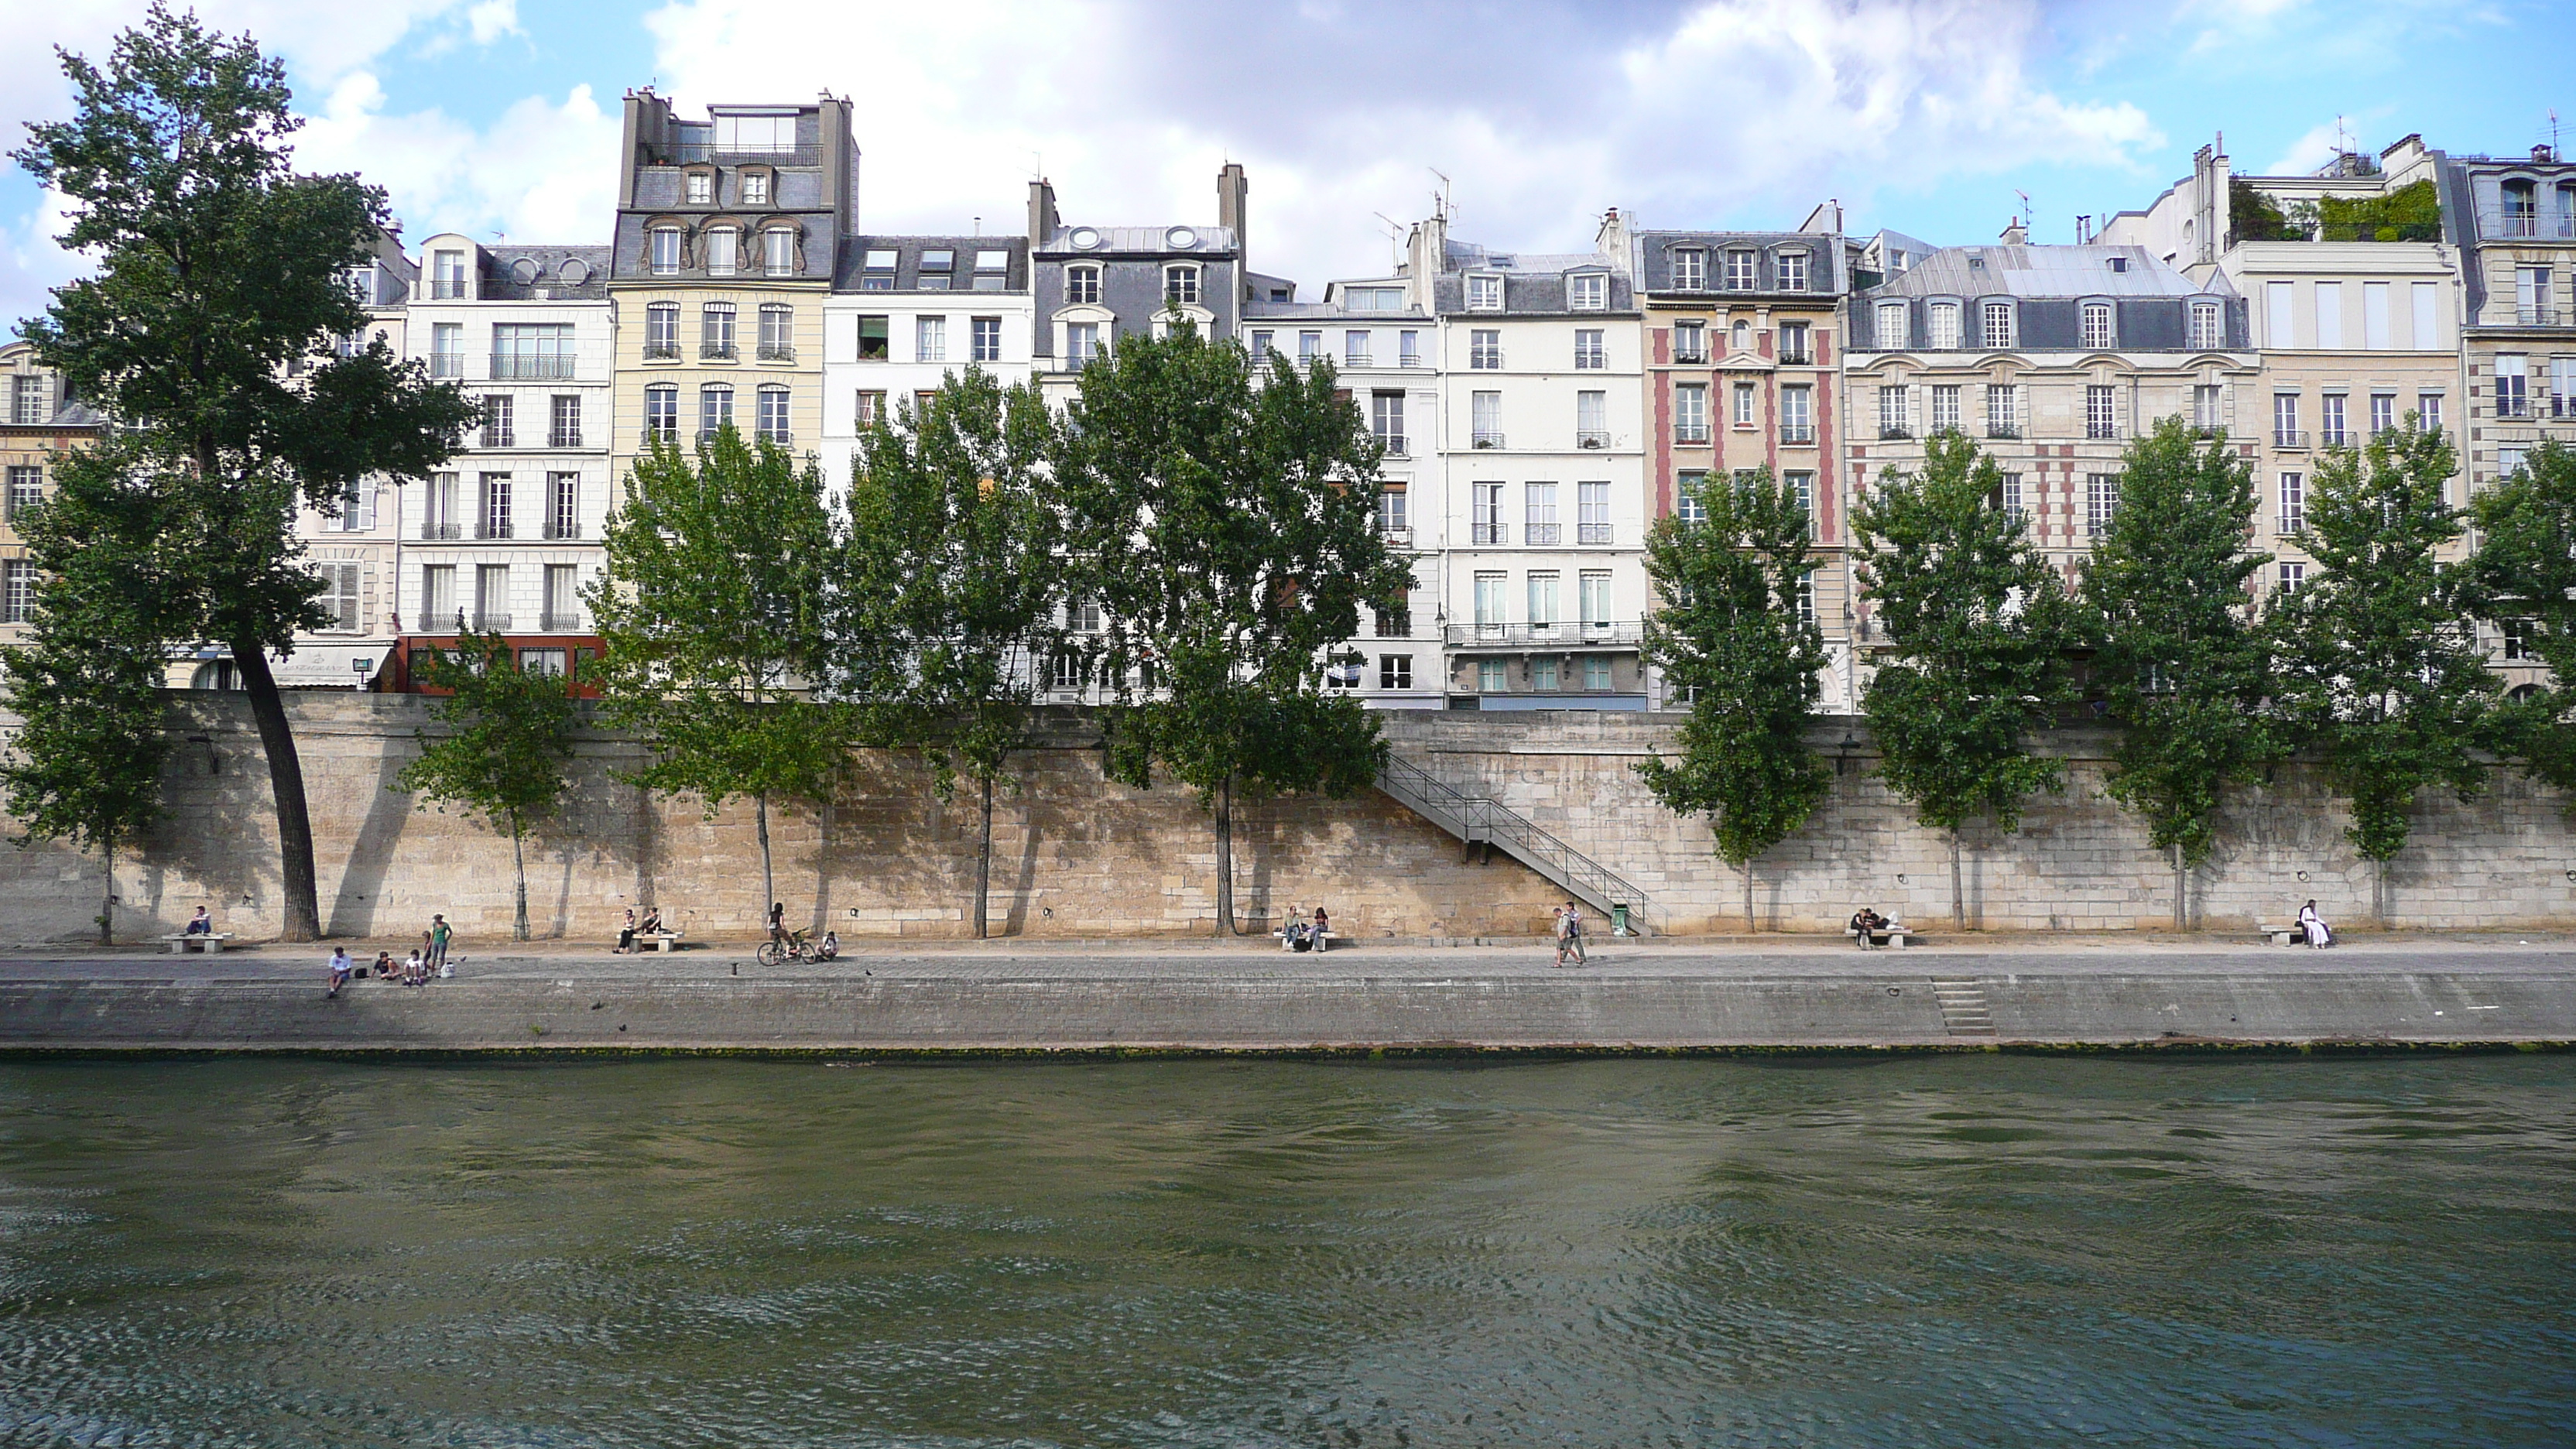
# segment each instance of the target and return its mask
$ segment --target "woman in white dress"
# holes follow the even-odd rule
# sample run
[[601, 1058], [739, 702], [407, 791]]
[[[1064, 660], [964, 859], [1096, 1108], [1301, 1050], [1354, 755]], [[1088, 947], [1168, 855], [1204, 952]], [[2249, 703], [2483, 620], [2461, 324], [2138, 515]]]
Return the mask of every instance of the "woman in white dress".
[[2321, 948], [2331, 945], [2331, 932], [2317, 911], [2315, 902], [2312, 898], [2302, 908], [2298, 916], [2298, 922], [2303, 932], [2307, 944], [2312, 948]]

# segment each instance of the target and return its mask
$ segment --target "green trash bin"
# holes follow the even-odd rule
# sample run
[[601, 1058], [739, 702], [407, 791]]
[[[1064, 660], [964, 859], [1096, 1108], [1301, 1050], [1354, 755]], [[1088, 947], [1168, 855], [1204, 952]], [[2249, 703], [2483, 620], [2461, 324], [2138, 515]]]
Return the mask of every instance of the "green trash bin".
[[1624, 902], [1613, 902], [1611, 909], [1614, 935], [1623, 937], [1633, 935], [1630, 925], [1628, 904]]

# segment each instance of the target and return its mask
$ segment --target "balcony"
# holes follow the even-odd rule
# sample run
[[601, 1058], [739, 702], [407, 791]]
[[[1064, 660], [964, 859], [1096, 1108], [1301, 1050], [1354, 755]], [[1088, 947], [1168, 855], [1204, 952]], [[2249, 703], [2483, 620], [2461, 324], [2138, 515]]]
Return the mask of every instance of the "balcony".
[[1584, 545], [1608, 545], [1614, 542], [1613, 524], [1605, 523], [1588, 523], [1579, 523], [1577, 542]]
[[2576, 238], [2576, 214], [2545, 215], [2537, 211], [2481, 207], [2478, 211], [2479, 229], [2483, 236], [2510, 239], [2553, 239]]
[[2321, 429], [2316, 438], [2320, 447], [2346, 447], [2353, 443], [2353, 435], [2344, 428]]
[[1879, 428], [1878, 435], [1881, 441], [1902, 440], [1911, 440], [1915, 435], [1909, 427], [1900, 424], [1882, 423]]
[[2310, 436], [2305, 431], [2277, 428], [2272, 431], [2273, 446], [2278, 449], [2308, 449], [2311, 445]]
[[1784, 444], [1797, 445], [1813, 445], [1816, 439], [1815, 429], [1812, 425], [1784, 424], [1780, 431], [1780, 442]]
[[514, 428], [487, 426], [480, 431], [478, 447], [485, 449], [507, 449], [516, 447]]
[[1784, 350], [1778, 359], [1779, 364], [1785, 366], [1813, 366], [1813, 354], [1805, 350]]
[[1452, 624], [1445, 627], [1445, 641], [1449, 646], [1469, 649], [1586, 648], [1636, 646], [1643, 640], [1641, 623], [1576, 622], [1570, 621], [1546, 624]]
[[462, 354], [448, 353], [432, 353], [428, 359], [429, 371], [432, 378], [460, 379], [465, 375]]
[[2123, 436], [2115, 423], [2088, 421], [2086, 435], [2087, 440], [2108, 441], [2117, 441]]
[[1392, 547], [1401, 548], [1411, 548], [1413, 540], [1413, 531], [1409, 526], [1380, 524], [1376, 532]]
[[1407, 435], [1400, 433], [1381, 433], [1376, 436], [1386, 456], [1393, 457], [1410, 457]]
[[1591, 429], [1578, 429], [1576, 439], [1578, 450], [1607, 450], [1611, 445], [1611, 435], [1607, 430]]
[[1559, 545], [1561, 541], [1561, 525], [1552, 522], [1544, 523], [1533, 522], [1525, 525], [1524, 540], [1526, 547], [1550, 547]]
[[1344, 369], [1367, 368], [1373, 366], [1371, 354], [1366, 352], [1346, 353], [1341, 364]]
[[2284, 513], [2276, 516], [2274, 532], [2277, 537], [2290, 537], [2304, 531], [2304, 513]]
[[676, 444], [677, 438], [676, 426], [667, 425], [658, 426], [648, 423], [642, 432], [640, 440], [641, 444], [648, 447], [658, 445], [668, 446]]
[[1421, 368], [1428, 365], [1418, 353], [1405, 353], [1398, 359], [1398, 366], [1402, 368]]
[[567, 380], [574, 378], [576, 358], [569, 356], [493, 354], [490, 359], [490, 379], [497, 381]]
[[470, 283], [464, 278], [432, 279], [430, 286], [431, 300], [464, 300], [470, 297]]
[[513, 626], [513, 616], [507, 612], [477, 610], [472, 620], [471, 626], [475, 632], [489, 634], [509, 631]]
[[581, 434], [576, 430], [569, 431], [558, 429], [549, 432], [547, 446], [556, 449], [575, 449], [583, 446]]
[[505, 541], [514, 538], [514, 532], [510, 520], [505, 517], [497, 520], [488, 520], [478, 527], [475, 536], [478, 541]]
[[1672, 361], [1678, 365], [1706, 365], [1708, 361], [1708, 353], [1704, 347], [1698, 348], [1676, 348]]
[[756, 440], [782, 448], [787, 448], [793, 446], [793, 434], [787, 428], [761, 429], [756, 432]]
[[588, 623], [578, 611], [546, 610], [539, 615], [539, 628], [541, 632], [552, 634], [581, 633], [588, 632]]
[[704, 344], [700, 350], [700, 361], [719, 361], [730, 362], [738, 360], [737, 348], [731, 342]]
[[2569, 325], [2569, 314], [2557, 308], [2531, 306], [2517, 307], [2517, 325], [2533, 327], [2560, 327]]
[[644, 361], [679, 361], [683, 355], [679, 343], [664, 341], [648, 341], [643, 345], [642, 356]]
[[1471, 524], [1471, 544], [1479, 546], [1508, 546], [1508, 526], [1497, 523], [1480, 523]]
[[464, 537], [462, 525], [446, 522], [432, 522], [424, 525], [419, 536], [426, 541], [459, 541]]
[[763, 342], [757, 346], [756, 359], [762, 361], [773, 361], [792, 362], [796, 360], [796, 350], [792, 344], [781, 342]]
[[582, 537], [578, 520], [555, 519], [547, 522], [542, 536], [548, 541], [562, 541], [577, 540]]
[[1478, 429], [1472, 432], [1471, 444], [1474, 449], [1502, 449], [1505, 445], [1505, 435], [1501, 432]]
[[2020, 440], [2023, 435], [2022, 431], [2017, 425], [2002, 423], [1988, 422], [1984, 435], [1991, 440]]
[[1710, 442], [1710, 430], [1706, 424], [1678, 423], [1675, 428], [1674, 439], [1677, 444], [1695, 444], [1704, 445]]

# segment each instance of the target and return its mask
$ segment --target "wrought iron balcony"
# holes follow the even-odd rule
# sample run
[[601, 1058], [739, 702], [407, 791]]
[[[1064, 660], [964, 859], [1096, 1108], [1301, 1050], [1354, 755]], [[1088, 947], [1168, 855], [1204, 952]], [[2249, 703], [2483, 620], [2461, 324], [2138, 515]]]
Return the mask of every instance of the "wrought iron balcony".
[[648, 341], [643, 345], [642, 356], [645, 361], [679, 361], [682, 355], [681, 346], [675, 342], [664, 342]]
[[1782, 352], [1778, 360], [1780, 365], [1791, 366], [1813, 366], [1813, 354], [1805, 350], [1787, 350]]
[[701, 346], [700, 357], [702, 361], [735, 361], [738, 357], [737, 350], [734, 344], [728, 342], [705, 344]]
[[758, 345], [756, 356], [759, 361], [784, 361], [793, 362], [796, 358], [796, 350], [792, 344], [780, 342], [765, 342]]
[[1675, 442], [1682, 444], [1707, 444], [1710, 440], [1710, 431], [1706, 424], [1677, 423], [1675, 427]]
[[470, 282], [463, 278], [434, 279], [430, 282], [430, 295], [433, 300], [459, 300], [468, 298], [470, 291]]
[[493, 354], [490, 358], [490, 379], [495, 380], [568, 380], [575, 376], [576, 358], [569, 356], [553, 355]]
[[473, 618], [473, 627], [476, 632], [489, 634], [509, 631], [513, 626], [513, 615], [503, 611], [477, 610]]
[[461, 378], [465, 375], [462, 354], [433, 352], [429, 357], [428, 362], [430, 375], [434, 378]]
[[1367, 368], [1373, 366], [1370, 353], [1366, 352], [1345, 353], [1341, 364], [1345, 368]]
[[1480, 546], [1508, 546], [1508, 525], [1497, 523], [1473, 523], [1471, 527], [1471, 543]]
[[1471, 649], [1589, 648], [1634, 646], [1642, 642], [1642, 625], [1638, 623], [1584, 622], [1567, 621], [1543, 624], [1452, 624], [1445, 627], [1445, 643], [1452, 647]]
[[2122, 435], [2117, 423], [2088, 421], [2086, 433], [2087, 440], [2119, 440]]
[[577, 430], [571, 431], [556, 429], [549, 431], [547, 447], [561, 449], [578, 448], [582, 446], [582, 436]]
[[2550, 307], [2529, 306], [2517, 308], [2517, 326], [2558, 327], [2568, 325], [2569, 314], [2559, 309]]
[[1544, 523], [1532, 522], [1524, 526], [1524, 545], [1535, 547], [1557, 546], [1561, 540], [1561, 525], [1552, 522]]
[[1816, 441], [1815, 428], [1810, 424], [1783, 424], [1780, 431], [1780, 441], [1784, 444], [1811, 445]]
[[1390, 457], [1409, 457], [1408, 438], [1403, 432], [1394, 433], [1382, 433], [1377, 435], [1385, 454]]
[[2273, 447], [2283, 449], [2305, 449], [2311, 446], [2310, 435], [2303, 430], [2275, 428], [2272, 433]]
[[578, 520], [554, 519], [546, 523], [543, 538], [552, 541], [576, 540], [582, 537]]
[[505, 517], [497, 520], [487, 520], [478, 526], [475, 536], [480, 541], [496, 541], [509, 540], [515, 536], [510, 519]]
[[2023, 435], [2022, 430], [2019, 426], [2012, 424], [1989, 422], [1985, 430], [1985, 436], [1991, 440], [2019, 440]]
[[1608, 545], [1614, 542], [1614, 527], [1608, 523], [1582, 523], [1577, 526], [1577, 543], [1585, 545]]
[[2317, 436], [2318, 445], [2322, 447], [2340, 447], [2349, 446], [2352, 441], [2352, 434], [2346, 428], [2321, 429]]
[[2275, 516], [2275, 535], [2282, 537], [2292, 536], [2304, 531], [2304, 513], [2284, 513]]
[[1911, 440], [1915, 435], [1910, 427], [1901, 424], [1883, 423], [1879, 426], [1878, 435], [1881, 440]]
[[1401, 525], [1391, 526], [1380, 524], [1377, 531], [1392, 547], [1407, 548], [1412, 547], [1413, 531], [1409, 526]]
[[463, 527], [459, 524], [448, 522], [432, 522], [424, 525], [419, 536], [426, 541], [457, 541], [463, 538]]
[[1676, 348], [1673, 359], [1676, 365], [1705, 365], [1708, 360], [1708, 353], [1704, 347], [1697, 348]]
[[563, 611], [547, 610], [539, 615], [539, 629], [546, 633], [582, 633], [588, 631], [588, 624], [578, 611]]
[[1472, 447], [1476, 449], [1500, 449], [1505, 447], [1505, 436], [1502, 432], [1478, 429], [1472, 432]]

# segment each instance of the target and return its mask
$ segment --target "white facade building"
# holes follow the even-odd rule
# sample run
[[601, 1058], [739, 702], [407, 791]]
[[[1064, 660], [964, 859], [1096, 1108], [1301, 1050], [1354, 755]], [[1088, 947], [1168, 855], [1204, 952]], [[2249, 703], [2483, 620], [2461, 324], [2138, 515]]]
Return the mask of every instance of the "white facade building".
[[822, 442], [819, 459], [835, 499], [845, 491], [860, 430], [877, 416], [910, 405], [949, 378], [977, 366], [1008, 387], [1031, 376], [1034, 324], [1027, 241], [1019, 236], [859, 236], [843, 240], [832, 291], [824, 303]]

